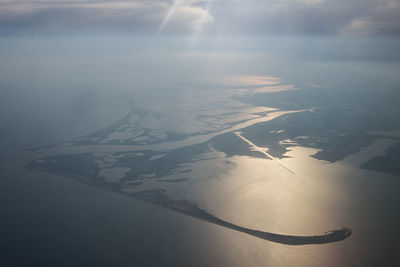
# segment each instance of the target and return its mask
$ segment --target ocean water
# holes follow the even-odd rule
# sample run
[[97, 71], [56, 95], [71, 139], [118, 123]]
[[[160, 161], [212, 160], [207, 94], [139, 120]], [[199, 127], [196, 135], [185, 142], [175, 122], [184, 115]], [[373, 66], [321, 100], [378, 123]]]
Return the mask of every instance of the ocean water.
[[[196, 110], [217, 111], [221, 103], [185, 93], [194, 88], [203, 96], [219, 100], [224, 94], [226, 77], [276, 77], [297, 90], [266, 94], [264, 98], [235, 94], [232, 99], [242, 104], [289, 110], [319, 106], [323, 103], [340, 110], [337, 114], [330, 112], [329, 117], [335, 124], [356, 112], [350, 108], [371, 110], [383, 124], [371, 126], [371, 130], [393, 131], [398, 129], [399, 63], [395, 49], [398, 40], [299, 38], [246, 38], [230, 37], [224, 42], [209, 38], [193, 44], [180, 37], [171, 37], [75, 36], [43, 37], [2, 37], [0, 57], [1, 182], [1, 263], [7, 266], [79, 266], [161, 266], [266, 266], [378, 266], [396, 266], [400, 261], [396, 253], [399, 218], [397, 207], [399, 202], [400, 180], [394, 175], [359, 168], [359, 163], [385, 153], [386, 148], [399, 141], [385, 135], [372, 144], [365, 145], [360, 153], [352, 153], [334, 162], [311, 157], [323, 148], [305, 146], [298, 140], [286, 140], [293, 143], [278, 162], [241, 154], [230, 156], [219, 152], [191, 164], [190, 181], [184, 183], [185, 197], [215, 215], [245, 227], [286, 234], [311, 235], [346, 226], [353, 230], [352, 236], [344, 241], [325, 245], [293, 246], [272, 243], [179, 214], [148, 203], [80, 183], [56, 174], [28, 171], [25, 165], [42, 156], [28, 149], [61, 144], [108, 127], [129, 113], [132, 94], [147, 109], [167, 111], [175, 117], [182, 113], [164, 108], [173, 99], [176, 106], [203, 101]], [[173, 185], [166, 186], [174, 195], [182, 194], [182, 189]], [[363, 129], [372, 122], [364, 118], [355, 121]], [[250, 139], [252, 132], [245, 127], [233, 130], [242, 131]], [[234, 84], [234, 90], [241, 90], [249, 84]], [[221, 126], [235, 122], [224, 117]]]

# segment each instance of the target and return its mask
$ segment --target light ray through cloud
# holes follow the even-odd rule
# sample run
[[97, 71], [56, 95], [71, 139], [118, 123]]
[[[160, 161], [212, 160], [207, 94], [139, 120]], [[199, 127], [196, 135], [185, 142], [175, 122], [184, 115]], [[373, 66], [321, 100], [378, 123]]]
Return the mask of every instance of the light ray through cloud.
[[169, 9], [160, 26], [158, 31], [161, 32], [162, 32], [165, 27], [168, 23], [171, 18], [179, 7], [183, 1], [184, 0], [175, 0], [173, 4], [170, 9]]
[[[49, 29], [60, 30], [92, 29], [110, 31], [158, 32], [173, 33], [179, 32], [190, 36], [205, 32], [212, 34], [224, 34], [307, 35], [345, 35], [356, 36], [360, 35], [375, 36], [381, 35], [400, 36], [400, 0], [262, 0], [134, 0], [94, 0], [90, 1], [74, 0], [53, 1], [49, 0], [0, 0], [0, 32], [27, 31], [31, 32], [44, 31]], [[208, 22], [212, 22], [213, 27], [204, 27]]]
[[[190, 43], [192, 43], [196, 41], [201, 33], [203, 29], [203, 24], [206, 22], [210, 21], [210, 17], [209, 12], [210, 8], [211, 8], [212, 2], [211, 0], [207, 0], [204, 10], [205, 11], [201, 17], [197, 21], [190, 39]], [[212, 21], [212, 18], [211, 19]]]

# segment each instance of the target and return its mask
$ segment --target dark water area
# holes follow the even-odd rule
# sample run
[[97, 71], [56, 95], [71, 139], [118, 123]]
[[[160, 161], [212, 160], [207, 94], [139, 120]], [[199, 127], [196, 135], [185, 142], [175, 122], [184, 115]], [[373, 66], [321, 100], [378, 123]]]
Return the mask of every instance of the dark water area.
[[[1, 256], [0, 266], [124, 266], [131, 264], [153, 266], [168, 262], [163, 255], [169, 254], [166, 250], [171, 246], [175, 247], [174, 240], [170, 233], [178, 232], [182, 227], [182, 218], [145, 203], [130, 200], [124, 197], [91, 187], [85, 186], [59, 176], [41, 173], [30, 172], [24, 168], [34, 155], [24, 149], [48, 143], [54, 143], [92, 130], [91, 121], [98, 119], [98, 115], [105, 111], [107, 105], [101, 105], [99, 109], [93, 110], [92, 115], [85, 113], [90, 107], [83, 111], [84, 116], [70, 116], [76, 118], [70, 122], [63, 121], [51, 111], [55, 109], [52, 103], [41, 103], [40, 107], [48, 112], [42, 112], [34, 103], [27, 101], [18, 107], [20, 113], [22, 110], [27, 117], [24, 121], [12, 116], [17, 121], [2, 121], [2, 150], [0, 156], [1, 163], [0, 196], [0, 208], [1, 212], [0, 229], [1, 236], [0, 245]], [[124, 107], [115, 112], [116, 105], [109, 102], [108, 111], [113, 110], [115, 120], [125, 112]], [[72, 108], [66, 110], [67, 114], [75, 112]], [[108, 118], [99, 123], [109, 123]], [[29, 104], [34, 105], [29, 112]], [[150, 251], [153, 257], [148, 257]]]
[[[38, 155], [25, 150], [37, 146], [58, 143], [93, 131], [110, 124], [124, 115], [129, 109], [126, 99], [122, 99], [118, 94], [98, 94], [92, 91], [64, 92], [47, 91], [44, 97], [28, 90], [23, 93], [12, 91], [8, 93], [2, 92], [2, 123], [0, 160], [1, 164], [0, 173], [0, 209], [1, 213], [0, 228], [0, 266], [9, 266], [160, 266], [166, 263], [183, 265], [185, 260], [173, 249], [182, 248], [176, 233], [180, 233], [186, 218], [146, 203], [137, 201], [93, 187], [83, 185], [60, 176], [30, 171], [26, 169], [26, 164]], [[86, 101], [80, 98], [87, 94]], [[84, 101], [80, 106], [76, 100]]]
[[[165, 262], [164, 254], [174, 240], [168, 233], [180, 231], [182, 220], [177, 216], [171, 216], [168, 212], [158, 209], [147, 204], [128, 200], [123, 197], [90, 187], [86, 187], [72, 181], [51, 175], [16, 172], [14, 168], [2, 172], [2, 183], [1, 208], [2, 212], [0, 245], [2, 257], [1, 264], [7, 266], [123, 266], [127, 264], [150, 265], [158, 265]], [[153, 257], [148, 257], [150, 250]]]

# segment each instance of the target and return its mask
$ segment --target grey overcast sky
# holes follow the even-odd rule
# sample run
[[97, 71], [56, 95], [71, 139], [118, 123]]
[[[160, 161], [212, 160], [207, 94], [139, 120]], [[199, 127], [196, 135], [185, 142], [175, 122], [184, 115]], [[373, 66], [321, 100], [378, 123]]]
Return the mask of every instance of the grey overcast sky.
[[11, 32], [53, 30], [57, 31], [81, 29], [107, 31], [126, 31], [150, 33], [156, 32], [171, 33], [185, 33], [202, 32], [214, 34], [233, 33], [246, 34], [314, 34], [355, 35], [400, 35], [400, 0], [207, 0], [135, 0], [127, 1], [93, 0], [0, 0], [0, 30]]

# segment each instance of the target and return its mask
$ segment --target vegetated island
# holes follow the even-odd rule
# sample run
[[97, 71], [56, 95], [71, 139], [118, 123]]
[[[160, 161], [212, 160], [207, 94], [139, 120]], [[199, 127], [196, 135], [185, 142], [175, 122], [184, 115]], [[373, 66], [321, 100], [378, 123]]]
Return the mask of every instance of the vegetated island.
[[364, 163], [360, 166], [361, 168], [371, 170], [383, 172], [391, 174], [400, 177], [400, 165], [398, 164], [400, 161], [400, 143], [397, 143], [386, 151], [385, 155], [376, 157]]

